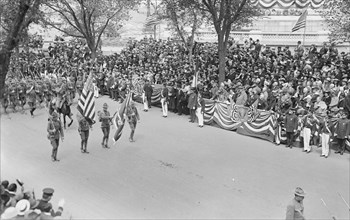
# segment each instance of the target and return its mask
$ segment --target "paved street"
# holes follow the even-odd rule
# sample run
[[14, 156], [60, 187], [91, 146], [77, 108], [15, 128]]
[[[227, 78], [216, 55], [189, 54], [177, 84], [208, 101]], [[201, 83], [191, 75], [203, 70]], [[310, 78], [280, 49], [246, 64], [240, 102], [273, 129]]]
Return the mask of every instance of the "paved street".
[[[240, 135], [210, 126], [200, 128], [195, 124], [189, 123], [187, 116], [178, 116], [170, 113], [168, 118], [162, 118], [160, 108], [152, 107], [148, 113], [142, 112], [142, 106], [137, 104], [141, 119], [136, 130], [134, 144], [128, 141], [130, 129], [127, 123], [120, 140], [114, 145], [110, 139], [111, 150], [101, 148], [102, 133], [99, 123], [95, 124], [88, 143], [89, 154], [81, 154], [80, 149], [80, 138], [77, 128], [75, 103], [73, 110], [74, 124], [65, 131], [65, 141], [60, 144], [58, 155], [59, 162], [51, 162], [50, 156], [51, 146], [46, 136], [47, 118], [48, 114], [44, 108], [37, 110], [35, 118], [19, 113], [10, 113], [11, 120], [7, 115], [1, 115], [1, 180], [7, 179], [11, 182], [19, 177], [25, 184], [25, 188], [29, 190], [34, 188], [37, 197], [41, 197], [41, 189], [52, 186], [55, 190], [53, 204], [56, 209], [59, 198], [66, 198], [64, 217], [92, 219], [138, 219], [180, 218], [213, 219], [223, 218], [236, 219], [284, 219], [287, 204], [293, 197], [293, 191], [298, 185], [307, 192], [304, 202], [306, 219], [330, 219], [330, 215], [321, 202], [321, 197], [326, 202], [331, 212], [339, 219], [349, 219], [349, 211], [338, 194], [338, 191], [349, 202], [349, 170], [350, 157], [348, 153], [342, 156], [331, 153], [328, 159], [320, 158], [320, 149], [314, 149], [311, 154], [302, 153], [300, 148], [286, 149], [284, 145], [278, 146], [266, 141]], [[96, 100], [97, 110], [101, 110], [104, 102], [108, 103], [112, 115], [119, 105], [105, 96]], [[112, 128], [111, 137], [116, 132]]]

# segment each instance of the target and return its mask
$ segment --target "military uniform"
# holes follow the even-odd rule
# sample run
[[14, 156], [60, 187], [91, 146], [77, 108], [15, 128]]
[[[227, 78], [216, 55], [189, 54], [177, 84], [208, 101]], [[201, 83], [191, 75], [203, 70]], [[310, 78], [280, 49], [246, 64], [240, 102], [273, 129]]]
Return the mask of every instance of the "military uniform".
[[30, 113], [32, 117], [34, 117], [33, 112], [35, 111], [36, 107], [36, 94], [35, 90], [34, 85], [30, 83], [28, 88], [30, 89], [26, 91], [27, 95], [27, 102], [30, 108]]
[[80, 117], [82, 118], [78, 119], [78, 130], [81, 137], [81, 152], [84, 153], [90, 153], [87, 150], [87, 143], [89, 135], [89, 131], [90, 127], [89, 123], [86, 119], [85, 117]]
[[109, 111], [107, 110], [108, 106], [105, 102], [103, 106], [103, 111], [99, 113], [99, 119], [101, 123], [101, 127], [103, 134], [103, 139], [101, 144], [103, 148], [109, 148], [108, 146], [108, 142], [110, 130], [111, 117]]
[[[58, 209], [59, 210], [55, 212], [52, 208], [52, 204], [49, 202], [52, 196], [53, 196], [54, 190], [51, 188], [46, 188], [44, 189], [43, 190], [43, 194], [42, 199], [38, 200], [39, 202], [36, 208], [34, 209], [37, 209], [41, 211], [42, 212], [40, 218], [41, 219], [51, 219], [52, 217], [61, 216], [63, 211], [63, 207], [59, 207]], [[48, 218], [42, 218], [43, 215]], [[51, 218], [49, 217], [50, 215], [51, 217]]]
[[138, 119], [139, 121], [140, 119], [137, 109], [134, 104], [133, 102], [130, 106], [128, 106], [126, 113], [127, 119], [130, 126], [131, 132], [129, 140], [130, 142], [134, 142], [134, 139], [133, 139], [137, 123]]
[[19, 96], [18, 94], [17, 83], [14, 82], [10, 84], [9, 89], [9, 98], [10, 104], [13, 109], [14, 113], [16, 111], [16, 107], [18, 104]]
[[304, 210], [303, 201], [299, 202], [294, 199], [288, 204], [286, 214], [286, 220], [304, 220]]
[[25, 81], [21, 81], [18, 87], [19, 97], [19, 101], [22, 108], [24, 111], [24, 106], [26, 103], [26, 94], [27, 88], [26, 83]]
[[53, 148], [52, 151], [52, 156], [51, 154], [52, 161], [59, 161], [57, 158], [57, 153], [59, 145], [59, 142], [60, 136], [63, 141], [64, 135], [61, 121], [58, 120], [58, 114], [55, 112], [52, 113], [52, 118], [49, 120], [47, 128], [48, 135], [48, 139], [49, 139]]

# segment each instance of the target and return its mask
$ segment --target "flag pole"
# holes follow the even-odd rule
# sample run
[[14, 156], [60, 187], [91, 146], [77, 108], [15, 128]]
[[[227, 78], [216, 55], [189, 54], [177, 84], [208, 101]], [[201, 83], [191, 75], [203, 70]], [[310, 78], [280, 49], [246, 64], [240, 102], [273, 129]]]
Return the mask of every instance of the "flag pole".
[[[305, 46], [305, 42], [306, 30], [307, 24], [306, 26], [307, 22], [307, 15], [305, 18], [305, 24], [303, 36], [303, 46]], [[309, 8], [304, 9], [307, 11], [308, 9]]]

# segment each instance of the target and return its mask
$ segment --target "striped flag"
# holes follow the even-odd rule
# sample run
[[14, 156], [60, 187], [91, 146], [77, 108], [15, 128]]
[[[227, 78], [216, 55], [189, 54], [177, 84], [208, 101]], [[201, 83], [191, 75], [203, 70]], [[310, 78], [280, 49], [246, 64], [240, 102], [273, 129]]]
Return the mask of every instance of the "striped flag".
[[126, 98], [121, 105], [119, 110], [115, 115], [113, 119], [113, 123], [116, 129], [116, 130], [115, 134], [113, 138], [114, 142], [118, 141], [121, 136], [125, 121], [124, 115], [126, 112], [126, 110], [131, 100], [132, 94], [133, 93], [129, 92]]
[[157, 14], [154, 14], [152, 15], [148, 17], [147, 17], [145, 25], [145, 27], [151, 27], [155, 25], [158, 25], [161, 21], [161, 20], [158, 16]]
[[298, 31], [299, 29], [306, 28], [306, 20], [308, 13], [307, 9], [305, 9], [305, 10], [299, 18], [298, 20], [292, 29], [292, 32]]
[[92, 81], [92, 73], [90, 73], [90, 74], [87, 79], [87, 80], [84, 85], [84, 87], [82, 93], [79, 98], [78, 103], [77, 109], [91, 124], [95, 123], [95, 104], [94, 91], [94, 87]]

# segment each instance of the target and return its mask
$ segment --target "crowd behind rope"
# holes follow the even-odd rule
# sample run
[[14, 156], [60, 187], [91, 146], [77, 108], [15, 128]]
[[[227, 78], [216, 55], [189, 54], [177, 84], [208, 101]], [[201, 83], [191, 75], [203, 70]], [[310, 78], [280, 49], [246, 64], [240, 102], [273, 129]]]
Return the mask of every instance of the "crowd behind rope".
[[14, 219], [43, 220], [54, 219], [54, 218], [62, 215], [63, 209], [65, 202], [63, 198], [58, 202], [58, 206], [57, 211], [55, 211], [51, 202], [50, 202], [53, 196], [54, 189], [50, 188], [44, 188], [40, 199], [36, 197], [34, 190], [25, 189], [24, 184], [25, 183], [18, 179], [15, 182], [11, 183], [7, 180], [1, 181], [0, 191], [1, 195], [0, 213], [1, 219]]
[[[275, 48], [260, 44], [259, 40], [248, 39], [242, 46], [233, 40], [228, 43], [225, 70], [225, 81], [219, 84], [218, 80], [219, 68], [219, 58], [217, 52], [217, 43], [195, 43], [192, 53], [192, 63], [185, 45], [181, 43], [169, 40], [145, 39], [138, 41], [130, 41], [120, 53], [108, 56], [99, 56], [93, 62], [86, 46], [83, 42], [73, 41], [68, 44], [60, 43], [50, 45], [47, 58], [43, 53], [35, 54], [21, 54], [21, 63], [12, 62], [10, 70], [14, 72], [19, 71], [22, 78], [13, 78], [9, 77], [6, 81], [4, 107], [15, 109], [21, 106], [23, 110], [26, 103], [30, 106], [30, 112], [33, 117], [36, 105], [44, 105], [53, 110], [59, 108], [65, 103], [71, 105], [76, 93], [80, 94], [88, 74], [93, 73], [95, 77], [94, 81], [101, 94], [109, 94], [112, 99], [121, 101], [125, 98], [128, 91], [140, 88], [144, 94], [145, 112], [150, 107], [151, 95], [156, 84], [164, 84], [161, 93], [161, 100], [163, 111], [163, 117], [167, 117], [167, 109], [180, 115], [184, 113], [191, 115], [191, 122], [203, 115], [203, 98], [244, 106], [253, 106], [258, 109], [277, 112], [284, 118], [279, 121], [287, 123], [284, 119], [285, 115], [294, 114], [302, 115], [301, 120], [302, 133], [305, 151], [310, 153], [309, 139], [313, 145], [321, 145], [321, 137], [315, 139], [315, 123], [320, 123], [329, 122], [330, 117], [342, 119], [345, 113], [349, 117], [350, 83], [350, 53], [339, 52], [334, 44], [325, 44], [318, 50], [315, 44], [308, 48], [304, 47], [299, 40], [292, 52], [288, 46]], [[345, 147], [344, 142], [350, 134], [349, 123], [346, 119], [344, 126], [331, 126], [331, 123], [326, 123], [325, 131], [329, 137], [336, 139], [341, 146], [337, 152], [343, 154]], [[287, 136], [289, 143], [294, 141], [295, 133], [293, 128]], [[192, 87], [192, 81], [194, 73], [198, 73], [198, 84]], [[296, 127], [294, 119], [291, 127]], [[315, 120], [317, 115], [322, 120]], [[326, 158], [329, 153], [322, 153]], [[337, 136], [337, 132], [345, 133]], [[202, 127], [203, 123], [198, 124]]]

